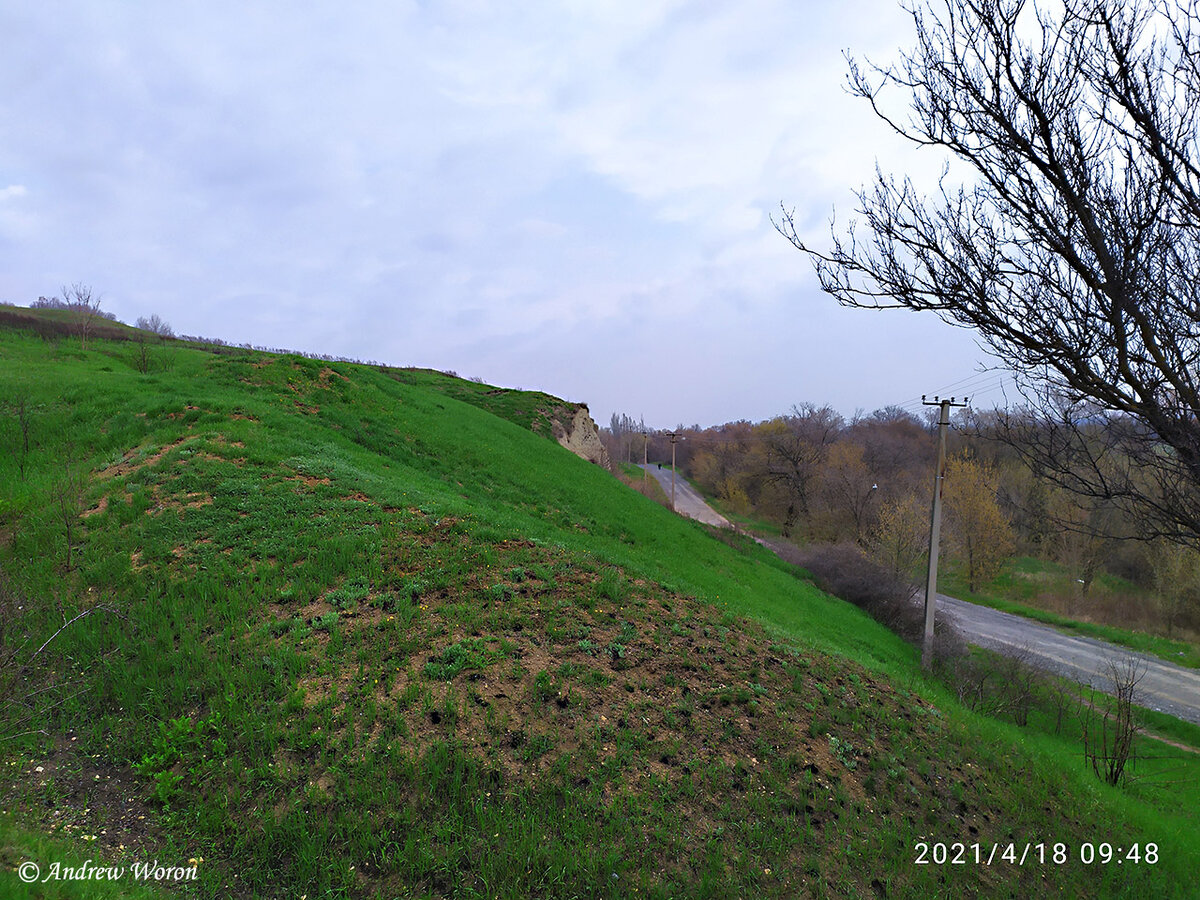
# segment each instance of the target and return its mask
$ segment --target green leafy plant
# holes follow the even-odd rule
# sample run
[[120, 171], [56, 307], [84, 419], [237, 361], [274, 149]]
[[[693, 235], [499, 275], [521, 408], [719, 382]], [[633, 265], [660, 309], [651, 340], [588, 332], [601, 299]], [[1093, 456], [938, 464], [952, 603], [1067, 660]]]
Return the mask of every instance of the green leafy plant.
[[219, 758], [225, 755], [226, 743], [218, 734], [222, 717], [215, 712], [208, 717], [198, 720], [188, 717], [181, 717], [161, 722], [150, 748], [133, 767], [140, 774], [150, 776], [153, 781], [152, 796], [166, 807], [177, 794], [185, 775], [176, 770], [190, 759], [195, 759], [201, 749], [211, 749], [211, 756]]
[[858, 763], [855, 757], [855, 748], [853, 744], [834, 735], [828, 735], [828, 740], [831, 751], [848, 770], [853, 770], [857, 768]]
[[319, 631], [328, 631], [332, 630], [339, 620], [339, 612], [335, 610], [320, 615], [314, 618], [311, 623], [313, 629]]

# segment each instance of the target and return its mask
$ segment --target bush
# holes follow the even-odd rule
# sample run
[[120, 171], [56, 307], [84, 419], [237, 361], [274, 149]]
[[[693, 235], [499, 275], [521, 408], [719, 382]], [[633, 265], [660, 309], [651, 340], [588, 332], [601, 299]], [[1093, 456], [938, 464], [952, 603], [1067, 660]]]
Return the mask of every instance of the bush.
[[[912, 584], [870, 558], [854, 543], [810, 545], [800, 549], [795, 561], [811, 573], [821, 589], [857, 606], [908, 641], [918, 645], [922, 643], [924, 634], [924, 603]], [[941, 615], [935, 619], [934, 656], [940, 660], [965, 654], [965, 643], [954, 627]]]

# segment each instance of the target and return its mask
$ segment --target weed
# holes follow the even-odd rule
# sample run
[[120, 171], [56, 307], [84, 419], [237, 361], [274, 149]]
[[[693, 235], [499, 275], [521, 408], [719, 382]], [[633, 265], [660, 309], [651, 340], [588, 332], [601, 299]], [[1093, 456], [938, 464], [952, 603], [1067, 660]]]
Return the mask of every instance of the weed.
[[555, 698], [559, 694], [560, 688], [559, 684], [547, 670], [540, 670], [535, 677], [535, 695], [539, 701], [545, 702]]
[[329, 592], [325, 598], [328, 603], [336, 609], [349, 611], [354, 609], [358, 603], [368, 597], [369, 591], [367, 584], [361, 579], [356, 579], [335, 590]]
[[827, 735], [830, 748], [831, 751], [848, 770], [854, 770], [858, 765], [855, 755], [856, 751], [854, 745], [834, 735]]
[[439, 654], [430, 658], [424, 668], [425, 677], [439, 681], [448, 681], [464, 670], [475, 669], [482, 669], [503, 655], [502, 652], [489, 650], [484, 640], [477, 638], [468, 638], [447, 647]]
[[312, 628], [317, 631], [332, 631], [337, 624], [339, 619], [339, 612], [335, 610], [320, 615], [313, 618], [310, 623]]
[[512, 587], [498, 582], [486, 591], [488, 599], [494, 602], [501, 603], [508, 601], [515, 595]]
[[555, 745], [553, 739], [549, 736], [545, 734], [537, 734], [525, 744], [522, 750], [522, 758], [527, 762], [534, 761], [552, 750]]
[[[150, 748], [133, 767], [138, 773], [152, 777], [152, 796], [162, 805], [169, 806], [184, 779], [184, 773], [176, 769], [190, 758], [194, 758], [206, 732], [214, 734], [218, 732], [221, 720], [219, 715], [214, 714], [207, 718], [199, 721], [186, 717], [160, 722], [158, 730]], [[225, 750], [224, 741], [218, 737], [213, 742], [213, 755], [218, 758], [223, 757]]]

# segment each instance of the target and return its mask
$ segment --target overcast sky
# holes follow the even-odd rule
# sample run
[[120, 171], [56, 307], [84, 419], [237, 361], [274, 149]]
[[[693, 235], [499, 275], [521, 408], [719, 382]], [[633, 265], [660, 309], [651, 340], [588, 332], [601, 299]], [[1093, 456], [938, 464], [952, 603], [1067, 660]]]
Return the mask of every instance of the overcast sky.
[[1000, 400], [995, 377], [972, 378], [984, 357], [971, 334], [918, 314], [845, 310], [819, 291], [810, 263], [771, 227], [782, 202], [822, 247], [835, 206], [842, 222], [878, 161], [887, 170], [936, 172], [942, 160], [931, 152], [913, 155], [844, 90], [845, 51], [883, 61], [912, 41], [911, 26], [893, 0], [688, 2], [278, 2], [0, 2], [0, 123], [0, 300], [23, 305], [79, 281], [103, 294], [103, 307], [127, 322], [156, 312], [180, 333], [446, 370], [586, 402], [600, 425], [616, 410], [660, 427], [767, 418], [802, 402], [827, 403], [846, 413], [906, 402], [955, 385], [984, 389], [981, 401]]

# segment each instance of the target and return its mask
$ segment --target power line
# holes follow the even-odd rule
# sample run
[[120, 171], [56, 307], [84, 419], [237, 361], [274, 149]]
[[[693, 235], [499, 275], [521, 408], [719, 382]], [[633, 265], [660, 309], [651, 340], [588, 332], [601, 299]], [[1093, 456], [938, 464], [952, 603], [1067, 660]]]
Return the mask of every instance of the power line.
[[[972, 379], [965, 379], [957, 383], [966, 389], [962, 393], [967, 394], [977, 401], [982, 397], [993, 395], [998, 391], [1003, 394], [1004, 388], [1005, 376], [994, 372], [983, 373], [982, 380]], [[895, 404], [899, 408], [914, 415], [923, 406], [922, 401], [909, 401], [903, 404]]]
[[[952, 390], [964, 394], [978, 394], [984, 386], [988, 386], [991, 379], [1002, 381], [1004, 376], [1002, 370], [994, 369], [989, 369], [971, 375], [936, 389], [933, 394], [940, 396], [947, 394]], [[920, 407], [926, 395], [907, 399], [893, 405], [908, 410]]]

